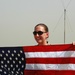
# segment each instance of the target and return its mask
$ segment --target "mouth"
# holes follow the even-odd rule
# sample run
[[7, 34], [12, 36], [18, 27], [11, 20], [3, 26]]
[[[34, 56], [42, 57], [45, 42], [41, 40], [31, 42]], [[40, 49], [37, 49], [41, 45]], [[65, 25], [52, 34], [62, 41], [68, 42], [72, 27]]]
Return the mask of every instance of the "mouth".
[[36, 38], [36, 40], [41, 40], [41, 38]]
[[42, 40], [41, 38], [36, 38], [36, 40], [39, 44]]

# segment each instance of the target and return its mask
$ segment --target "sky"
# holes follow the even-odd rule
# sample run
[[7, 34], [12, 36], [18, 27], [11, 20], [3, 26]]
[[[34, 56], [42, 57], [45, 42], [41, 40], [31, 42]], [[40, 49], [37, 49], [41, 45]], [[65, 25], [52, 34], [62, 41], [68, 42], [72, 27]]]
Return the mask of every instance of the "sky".
[[[0, 47], [5, 46], [22, 46], [35, 45], [37, 44], [32, 33], [33, 33], [35, 25], [37, 25], [39, 23], [43, 23], [47, 25], [49, 29], [49, 36], [48, 40], [50, 44], [63, 44], [64, 42], [64, 22], [65, 24], [65, 43], [73, 43], [71, 42], [75, 41], [75, 0], [0, 0]], [[65, 20], [64, 19], [64, 9], [66, 9]]]

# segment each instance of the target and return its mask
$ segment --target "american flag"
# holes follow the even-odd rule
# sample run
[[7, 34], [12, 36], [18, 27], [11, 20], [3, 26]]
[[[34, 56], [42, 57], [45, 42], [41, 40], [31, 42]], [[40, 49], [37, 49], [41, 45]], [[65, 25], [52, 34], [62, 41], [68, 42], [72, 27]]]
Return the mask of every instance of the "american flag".
[[25, 63], [25, 55], [23, 49], [23, 47], [0, 47], [0, 75], [24, 75], [25, 65], [26, 61]]
[[[30, 46], [14, 47], [0, 47], [0, 75], [75, 75], [75, 46], [71, 44], [63, 44], [59, 45], [55, 45], [41, 46]], [[26, 62], [25, 59], [25, 55], [26, 57]], [[26, 67], [25, 69], [25, 65], [26, 63]]]
[[26, 67], [24, 71], [24, 75], [75, 75], [75, 46], [71, 44], [62, 44], [58, 45], [54, 45], [40, 46], [27, 46], [23, 47], [24, 53], [25, 51], [26, 59]]

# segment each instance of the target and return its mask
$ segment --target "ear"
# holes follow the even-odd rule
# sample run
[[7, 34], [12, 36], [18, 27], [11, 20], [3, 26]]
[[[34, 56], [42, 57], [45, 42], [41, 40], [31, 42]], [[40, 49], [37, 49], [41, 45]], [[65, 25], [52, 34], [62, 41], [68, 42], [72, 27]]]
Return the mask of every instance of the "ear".
[[49, 32], [47, 32], [47, 39], [49, 36]]

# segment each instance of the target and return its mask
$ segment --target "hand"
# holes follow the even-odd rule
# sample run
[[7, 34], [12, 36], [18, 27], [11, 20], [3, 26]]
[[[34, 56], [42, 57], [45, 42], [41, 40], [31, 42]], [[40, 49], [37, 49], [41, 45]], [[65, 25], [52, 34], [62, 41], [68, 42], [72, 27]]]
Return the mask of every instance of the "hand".
[[75, 45], [75, 42], [71, 43], [74, 45]]

